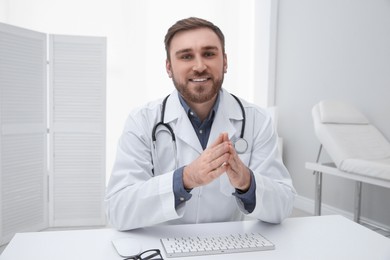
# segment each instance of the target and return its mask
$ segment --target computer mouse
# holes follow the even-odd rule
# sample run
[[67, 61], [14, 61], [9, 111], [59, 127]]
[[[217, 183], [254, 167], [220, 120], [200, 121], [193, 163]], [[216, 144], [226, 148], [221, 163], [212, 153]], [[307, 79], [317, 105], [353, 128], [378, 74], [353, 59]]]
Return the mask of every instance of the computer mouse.
[[129, 237], [122, 237], [124, 238], [119, 238], [112, 240], [112, 243], [118, 254], [123, 257], [128, 257], [136, 255], [140, 253], [142, 249], [141, 245], [137, 239]]

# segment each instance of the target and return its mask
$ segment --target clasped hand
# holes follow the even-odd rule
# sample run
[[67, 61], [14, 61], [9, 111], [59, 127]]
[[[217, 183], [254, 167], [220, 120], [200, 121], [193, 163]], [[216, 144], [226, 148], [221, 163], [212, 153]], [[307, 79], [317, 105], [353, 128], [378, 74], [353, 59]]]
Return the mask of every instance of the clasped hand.
[[249, 170], [243, 163], [238, 156], [231, 141], [229, 139], [227, 133], [221, 133], [211, 146], [204, 150], [204, 152], [195, 160], [184, 168], [183, 175], [183, 181], [185, 189], [190, 189], [208, 184], [226, 172], [233, 187], [240, 190], [245, 191], [249, 189], [250, 183], [250, 175]]

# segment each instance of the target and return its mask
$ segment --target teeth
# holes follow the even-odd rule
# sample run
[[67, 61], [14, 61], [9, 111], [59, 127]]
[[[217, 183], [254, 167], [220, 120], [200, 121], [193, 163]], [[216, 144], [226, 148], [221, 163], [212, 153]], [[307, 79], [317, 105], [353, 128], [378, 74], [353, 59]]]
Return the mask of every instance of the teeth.
[[192, 81], [197, 82], [202, 82], [207, 80], [207, 78], [195, 78], [193, 79], [192, 80]]

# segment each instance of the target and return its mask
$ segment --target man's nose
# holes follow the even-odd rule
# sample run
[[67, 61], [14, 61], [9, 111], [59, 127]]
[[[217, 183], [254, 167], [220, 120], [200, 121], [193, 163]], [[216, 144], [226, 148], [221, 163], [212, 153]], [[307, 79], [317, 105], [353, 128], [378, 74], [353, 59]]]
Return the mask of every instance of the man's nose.
[[195, 61], [193, 68], [193, 70], [201, 73], [202, 72], [205, 70], [206, 70], [207, 67], [203, 59], [199, 57], [200, 58], [196, 58]]

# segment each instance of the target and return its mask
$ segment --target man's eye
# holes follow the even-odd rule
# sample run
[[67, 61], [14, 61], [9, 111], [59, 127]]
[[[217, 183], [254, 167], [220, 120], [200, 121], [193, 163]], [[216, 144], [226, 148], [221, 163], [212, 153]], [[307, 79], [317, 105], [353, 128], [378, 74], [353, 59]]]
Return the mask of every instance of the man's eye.
[[211, 52], [207, 52], [203, 55], [206, 57], [210, 57], [215, 56], [215, 53]]
[[188, 54], [184, 54], [186, 55], [183, 55], [182, 54], [181, 59], [188, 60], [192, 58], [192, 55]]

